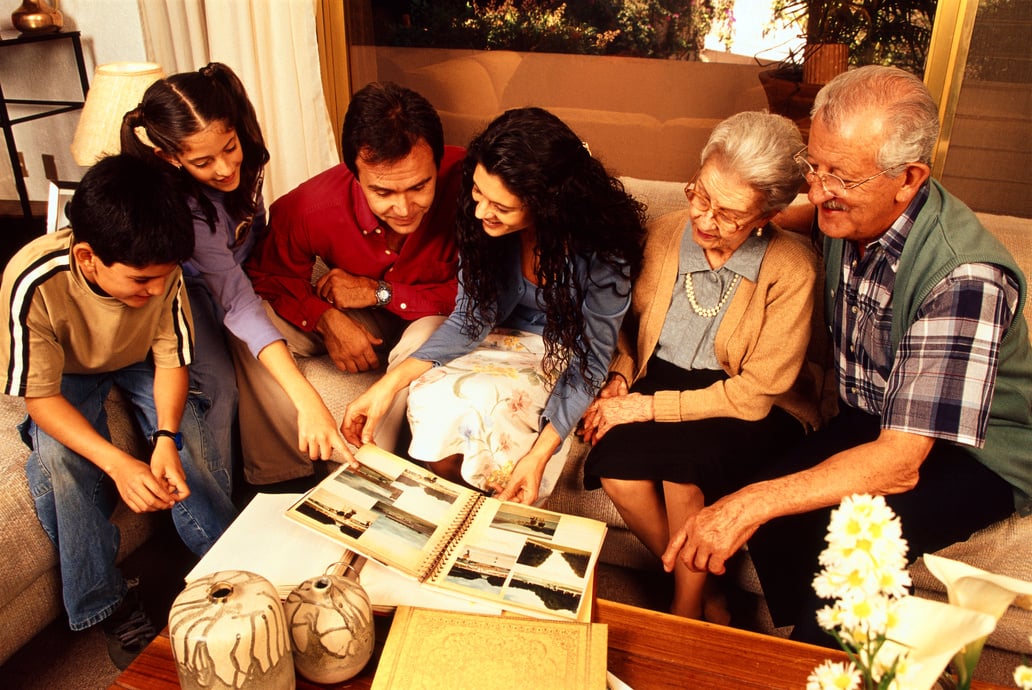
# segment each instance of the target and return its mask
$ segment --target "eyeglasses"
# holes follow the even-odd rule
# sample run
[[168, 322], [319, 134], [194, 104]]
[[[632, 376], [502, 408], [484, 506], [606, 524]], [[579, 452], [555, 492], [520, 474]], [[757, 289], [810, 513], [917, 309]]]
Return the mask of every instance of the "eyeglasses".
[[694, 180], [685, 185], [684, 192], [688, 200], [694, 209], [702, 214], [710, 211], [714, 222], [720, 232], [726, 235], [730, 235], [740, 232], [744, 229], [759, 216], [755, 215], [744, 220], [731, 216], [725, 210], [714, 208], [710, 199], [701, 192], [695, 189], [695, 182]]
[[807, 159], [805, 155], [808, 147], [804, 147], [793, 156], [793, 160], [799, 165], [808, 184], [813, 185], [819, 181], [825, 193], [834, 196], [839, 196], [845, 192], [856, 188], [880, 176], [908, 164], [902, 163], [892, 166], [859, 181], [847, 181], [836, 175], [829, 173], [818, 173]]

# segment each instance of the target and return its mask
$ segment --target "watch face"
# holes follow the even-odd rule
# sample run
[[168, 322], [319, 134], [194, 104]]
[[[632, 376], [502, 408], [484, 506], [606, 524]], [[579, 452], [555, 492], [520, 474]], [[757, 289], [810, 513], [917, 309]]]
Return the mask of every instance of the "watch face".
[[392, 297], [392, 290], [386, 283], [382, 283], [376, 288], [375, 294], [378, 306], [383, 306], [389, 303]]

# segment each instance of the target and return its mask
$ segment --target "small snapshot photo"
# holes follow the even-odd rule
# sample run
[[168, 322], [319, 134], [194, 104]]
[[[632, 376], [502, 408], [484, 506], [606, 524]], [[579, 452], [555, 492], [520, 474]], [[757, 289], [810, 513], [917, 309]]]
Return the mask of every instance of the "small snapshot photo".
[[362, 536], [378, 516], [374, 513], [349, 503], [341, 497], [331, 492], [323, 490], [316, 490], [303, 502], [296, 507], [297, 512], [321, 524], [338, 530], [342, 533], [356, 539]]
[[503, 588], [516, 559], [513, 554], [470, 546], [453, 564], [445, 577], [445, 582], [493, 596], [500, 596]]
[[510, 504], [506, 503], [501, 506], [496, 513], [491, 523], [490, 527], [541, 539], [546, 539], [550, 540], [554, 537], [559, 524], [559, 516], [542, 516], [539, 511], [517, 504]]
[[334, 478], [335, 482], [366, 495], [375, 500], [390, 502], [394, 502], [403, 492], [401, 488], [393, 486], [394, 479], [365, 466], [361, 466], [356, 470], [345, 470], [338, 473]]
[[451, 510], [459, 496], [456, 492], [438, 484], [431, 479], [423, 477], [406, 469], [395, 481], [393, 486], [400, 489], [403, 493], [395, 501], [396, 506], [432, 522], [440, 523]]
[[364, 536], [383, 548], [388, 548], [402, 559], [415, 558], [425, 547], [436, 529], [436, 525], [386, 502], [377, 502], [371, 510], [382, 517], [374, 521]]
[[545, 542], [527, 539], [517, 559], [517, 563], [523, 572], [532, 572], [534, 577], [546, 579], [561, 583], [575, 583], [583, 581], [586, 577], [591, 557], [590, 552], [550, 544]]
[[566, 586], [522, 572], [518, 573], [514, 572], [510, 580], [503, 599], [508, 601], [537, 608], [543, 608], [558, 613], [564, 613], [570, 616], [576, 615], [583, 597], [584, 591], [582, 587]]

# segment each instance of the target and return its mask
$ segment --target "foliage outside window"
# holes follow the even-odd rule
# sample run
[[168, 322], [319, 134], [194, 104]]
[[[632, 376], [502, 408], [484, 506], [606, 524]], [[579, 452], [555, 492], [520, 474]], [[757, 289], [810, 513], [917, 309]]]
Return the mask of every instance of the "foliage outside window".
[[[378, 45], [616, 55], [673, 59], [698, 59], [707, 35], [713, 32], [729, 51], [735, 26], [735, 0], [594, 0], [573, 3], [554, 0], [389, 0], [374, 4], [378, 11], [375, 36]], [[773, 0], [770, 27], [798, 26], [809, 43], [843, 43], [849, 46], [849, 61], [851, 65], [892, 64], [919, 74], [923, 71], [937, 0]], [[790, 55], [788, 62], [801, 62], [801, 56]]]
[[772, 6], [775, 25], [795, 24], [801, 27], [809, 45], [839, 43], [847, 45], [849, 50], [849, 64], [855, 66], [872, 64], [893, 65], [920, 75], [924, 69], [937, 0], [775, 0]]
[[732, 12], [734, 0], [595, 0], [588, 2], [567, 3], [554, 0], [490, 0], [481, 2], [461, 0], [412, 0], [381, 5], [375, 28], [376, 44], [383, 45], [491, 50], [508, 50], [630, 56], [677, 59], [697, 59], [706, 36], [715, 28], [724, 44], [729, 47], [734, 20]]

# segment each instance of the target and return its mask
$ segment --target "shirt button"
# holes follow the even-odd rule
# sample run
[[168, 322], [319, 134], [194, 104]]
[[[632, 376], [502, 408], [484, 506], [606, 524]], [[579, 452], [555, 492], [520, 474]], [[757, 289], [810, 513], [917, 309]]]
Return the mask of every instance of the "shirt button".
[[378, 227], [373, 231], [377, 234], [381, 234], [381, 229]]
[[399, 304], [399, 308], [403, 310], [406, 310], [407, 308], [407, 303], [406, 303], [403, 302]]
[[855, 351], [855, 350], [854, 346], [850, 345], [849, 348], [848, 347], [850, 353], [854, 353]]
[[858, 311], [858, 307], [854, 306], [849, 310], [854, 314], [857, 314], [859, 310]]
[[386, 255], [390, 255], [392, 253], [390, 249], [386, 249], [385, 252]]
[[303, 327], [307, 327], [308, 323], [307, 320], [302, 320], [301, 324]]

